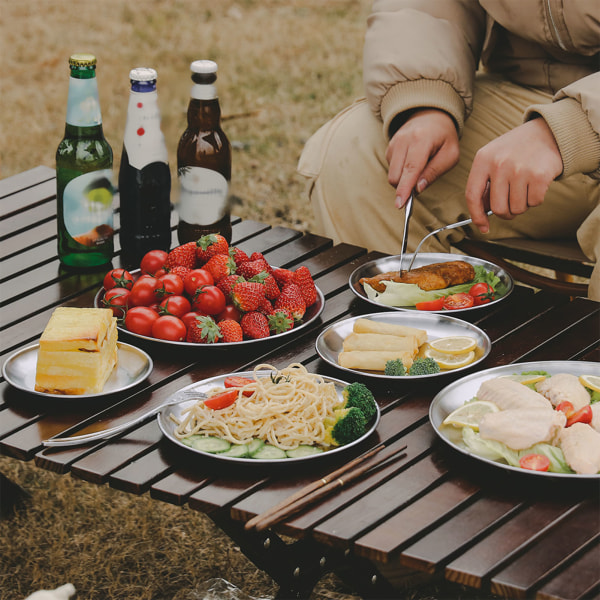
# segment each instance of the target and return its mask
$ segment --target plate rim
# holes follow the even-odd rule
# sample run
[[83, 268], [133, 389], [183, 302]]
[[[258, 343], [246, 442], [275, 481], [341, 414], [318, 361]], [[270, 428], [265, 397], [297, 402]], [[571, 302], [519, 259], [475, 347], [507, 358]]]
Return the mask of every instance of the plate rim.
[[[416, 315], [406, 311], [387, 311], [376, 313], [370, 313], [340, 320], [331, 324], [321, 331], [315, 342], [315, 348], [320, 357], [331, 366], [351, 374], [379, 379], [395, 381], [416, 381], [463, 372], [482, 362], [490, 353], [492, 345], [491, 340], [485, 331], [473, 324], [453, 316], [446, 314], [426, 312], [420, 312]], [[410, 319], [414, 320], [417, 315], [419, 319], [443, 319], [454, 323], [468, 330], [475, 330], [486, 342], [483, 355], [475, 361], [467, 365], [455, 369], [443, 370], [439, 373], [428, 375], [404, 376], [393, 376], [343, 367], [322, 354], [320, 346], [326, 334], [337, 326], [355, 321], [360, 318], [382, 317], [383, 316], [393, 319]]]
[[[229, 464], [248, 465], [285, 465], [328, 457], [335, 456], [340, 453], [360, 444], [373, 434], [376, 430], [381, 418], [381, 409], [376, 401], [377, 413], [371, 426], [361, 437], [348, 444], [330, 449], [321, 453], [296, 458], [276, 459], [269, 459], [241, 458], [222, 456], [212, 453], [208, 453], [188, 446], [175, 437], [171, 432], [166, 431], [166, 426], [162, 421], [168, 421], [167, 411], [171, 410], [171, 406], [164, 406], [157, 415], [157, 419], [160, 430], [169, 441], [180, 447], [206, 458], [212, 459]], [[230, 372], [204, 379], [181, 388], [169, 397], [172, 398], [183, 391], [201, 386], [204, 387], [223, 380], [227, 377], [233, 375], [244, 377], [253, 377], [255, 370]], [[348, 382], [327, 375], [317, 374], [329, 382], [333, 382], [338, 386], [348, 386]], [[273, 370], [262, 369], [257, 372], [267, 374]], [[194, 403], [196, 400], [188, 400], [181, 403]]]
[[[513, 292], [515, 284], [514, 280], [510, 273], [500, 266], [484, 259], [459, 254], [445, 253], [435, 253], [419, 252], [417, 257], [426, 256], [430, 256], [433, 262], [448, 262], [452, 260], [462, 260], [473, 265], [481, 265], [492, 271], [500, 277], [499, 272], [507, 279], [508, 288], [506, 293], [501, 297], [488, 303], [462, 309], [453, 310], [452, 313], [459, 313], [489, 308], [506, 299]], [[353, 293], [359, 298], [377, 307], [382, 307], [387, 310], [412, 313], [418, 310], [414, 307], [407, 306], [403, 307], [396, 307], [379, 303], [369, 298], [364, 291], [364, 288], [358, 284], [358, 273], [370, 266], [375, 265], [379, 262], [392, 260], [396, 259], [399, 264], [401, 255], [388, 255], [364, 263], [353, 270], [348, 279], [348, 284]], [[446, 314], [451, 311], [443, 310], [427, 311], [427, 312], [441, 314]], [[413, 257], [414, 253], [404, 254], [403, 262]]]
[[430, 404], [428, 414], [429, 422], [435, 433], [442, 441], [452, 449], [474, 460], [505, 470], [527, 476], [542, 477], [546, 479], [591, 480], [600, 480], [600, 474], [559, 473], [535, 471], [520, 468], [481, 457], [458, 446], [445, 437], [435, 424], [433, 414], [442, 400], [443, 395], [478, 377], [487, 376], [493, 377], [497, 373], [501, 373], [511, 370], [546, 370], [555, 368], [566, 369], [575, 364], [585, 366], [595, 366], [598, 370], [600, 364], [589, 361], [565, 360], [557, 360], [553, 361], [533, 361], [521, 363], [511, 363], [490, 368], [467, 375], [447, 385], [435, 395]]

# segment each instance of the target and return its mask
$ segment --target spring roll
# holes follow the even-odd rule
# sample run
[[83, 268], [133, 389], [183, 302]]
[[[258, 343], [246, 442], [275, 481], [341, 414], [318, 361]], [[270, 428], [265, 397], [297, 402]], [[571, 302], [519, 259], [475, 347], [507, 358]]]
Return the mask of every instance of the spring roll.
[[371, 333], [351, 333], [345, 339], [343, 343], [343, 351], [365, 350], [370, 351], [379, 351], [396, 350], [407, 351], [415, 355], [418, 351], [419, 346], [415, 336], [400, 336]]
[[423, 344], [427, 341], [427, 332], [424, 330], [402, 325], [385, 323], [378, 321], [374, 321], [369, 319], [359, 318], [354, 322], [353, 331], [356, 333], [374, 333], [399, 336], [415, 336], [419, 346]]
[[357, 350], [353, 351], [343, 351], [339, 353], [338, 358], [339, 365], [345, 368], [379, 371], [384, 371], [387, 361], [391, 360], [400, 359], [407, 370], [411, 367], [413, 360], [412, 352], [406, 351], [396, 351], [392, 350], [384, 351], [366, 351]]

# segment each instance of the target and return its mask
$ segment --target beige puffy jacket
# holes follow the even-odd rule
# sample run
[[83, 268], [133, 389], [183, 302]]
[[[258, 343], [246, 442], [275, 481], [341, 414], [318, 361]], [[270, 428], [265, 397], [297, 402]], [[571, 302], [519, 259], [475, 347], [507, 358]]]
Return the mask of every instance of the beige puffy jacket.
[[475, 75], [478, 69], [498, 74], [518, 84], [539, 88], [553, 95], [552, 104], [530, 106], [524, 115], [524, 120], [538, 116], [543, 117], [553, 132], [563, 159], [563, 178], [575, 173], [585, 173], [600, 180], [600, 0], [375, 0], [369, 17], [364, 50], [364, 78], [367, 97], [372, 110], [382, 119], [386, 132], [395, 116], [408, 110], [424, 106], [440, 108], [454, 117], [460, 134], [472, 107], [472, 92]]

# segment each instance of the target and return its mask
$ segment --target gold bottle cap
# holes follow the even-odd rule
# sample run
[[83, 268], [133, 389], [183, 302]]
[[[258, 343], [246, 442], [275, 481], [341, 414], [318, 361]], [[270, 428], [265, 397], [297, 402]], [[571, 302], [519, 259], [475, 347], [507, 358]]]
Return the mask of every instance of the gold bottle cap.
[[75, 54], [71, 55], [69, 59], [69, 63], [70, 67], [80, 67], [95, 68], [96, 64], [96, 59], [95, 55], [82, 53], [80, 54]]

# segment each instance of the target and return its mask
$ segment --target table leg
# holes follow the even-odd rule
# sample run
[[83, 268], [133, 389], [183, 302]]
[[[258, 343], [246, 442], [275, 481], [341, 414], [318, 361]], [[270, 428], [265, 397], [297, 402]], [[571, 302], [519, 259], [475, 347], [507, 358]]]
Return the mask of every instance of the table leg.
[[0, 474], [0, 518], [8, 518], [18, 507], [22, 505], [23, 501], [30, 496], [28, 493], [1, 473]]

